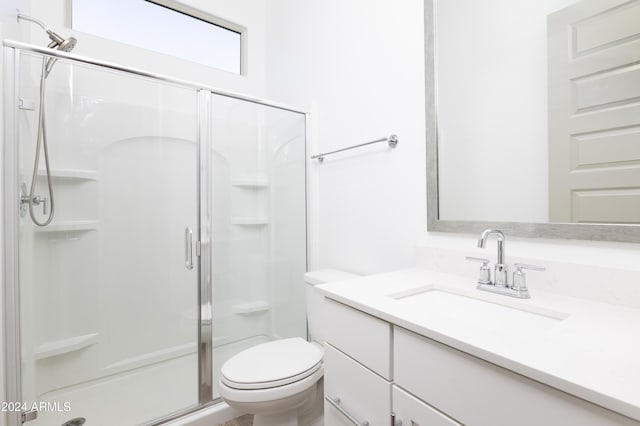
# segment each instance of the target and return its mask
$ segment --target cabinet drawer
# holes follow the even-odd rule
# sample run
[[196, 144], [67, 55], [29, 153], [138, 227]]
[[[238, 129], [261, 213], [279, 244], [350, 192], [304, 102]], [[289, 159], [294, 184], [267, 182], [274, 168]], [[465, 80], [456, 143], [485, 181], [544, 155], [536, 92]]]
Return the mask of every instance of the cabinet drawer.
[[326, 298], [324, 304], [325, 325], [323, 332], [327, 342], [361, 363], [386, 379], [391, 380], [391, 324], [362, 312]]
[[446, 414], [467, 425], [508, 425], [529, 426], [578, 425], [582, 426], [635, 425], [640, 424], [628, 418], [497, 366], [406, 330], [396, 327], [394, 331], [394, 376], [397, 384]]
[[392, 405], [397, 425], [408, 426], [461, 426], [461, 425], [403, 390], [394, 385], [392, 388]]
[[[325, 343], [324, 364], [325, 362], [324, 389], [325, 397], [335, 400], [339, 399], [339, 406], [360, 423], [369, 422], [370, 426], [382, 425], [386, 426], [390, 425], [391, 411], [391, 384], [382, 378], [330, 345]], [[324, 411], [324, 424], [328, 426], [353, 426], [346, 416], [325, 400]]]

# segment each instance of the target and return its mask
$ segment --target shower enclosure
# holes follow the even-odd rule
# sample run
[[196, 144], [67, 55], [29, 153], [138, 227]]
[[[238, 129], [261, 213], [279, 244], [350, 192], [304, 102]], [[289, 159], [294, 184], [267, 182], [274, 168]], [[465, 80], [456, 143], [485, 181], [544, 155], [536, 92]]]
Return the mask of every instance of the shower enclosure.
[[[305, 154], [307, 115], [294, 109], [89, 59], [12, 42], [5, 42], [5, 162], [6, 312], [5, 331], [8, 338], [9, 399], [23, 404], [11, 417], [10, 426], [25, 420], [34, 425], [81, 424], [83, 418], [87, 425], [152, 424], [218, 401], [216, 387], [220, 365], [236, 352], [267, 340], [306, 335], [303, 276], [306, 266]], [[57, 209], [49, 226], [36, 226], [25, 211], [23, 185], [30, 188], [37, 133], [41, 64], [52, 55], [59, 59], [47, 79], [45, 103], [51, 181]], [[36, 196], [49, 197], [45, 169], [36, 171]], [[42, 202], [34, 212], [43, 222], [47, 215]]]

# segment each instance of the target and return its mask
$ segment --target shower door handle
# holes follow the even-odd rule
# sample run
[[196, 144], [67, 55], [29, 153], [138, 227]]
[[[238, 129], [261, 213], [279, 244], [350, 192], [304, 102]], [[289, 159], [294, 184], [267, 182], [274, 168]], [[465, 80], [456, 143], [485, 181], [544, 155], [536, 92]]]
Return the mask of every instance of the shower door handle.
[[185, 227], [185, 265], [187, 269], [192, 270], [194, 266], [193, 259], [193, 231], [189, 227]]

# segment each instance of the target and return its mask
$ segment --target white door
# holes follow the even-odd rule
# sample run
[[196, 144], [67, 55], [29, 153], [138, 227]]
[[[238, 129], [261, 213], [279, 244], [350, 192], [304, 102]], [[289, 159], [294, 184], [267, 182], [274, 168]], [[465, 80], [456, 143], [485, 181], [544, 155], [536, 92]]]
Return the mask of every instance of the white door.
[[549, 96], [549, 222], [630, 223], [640, 223], [640, 0], [585, 0], [548, 16]]

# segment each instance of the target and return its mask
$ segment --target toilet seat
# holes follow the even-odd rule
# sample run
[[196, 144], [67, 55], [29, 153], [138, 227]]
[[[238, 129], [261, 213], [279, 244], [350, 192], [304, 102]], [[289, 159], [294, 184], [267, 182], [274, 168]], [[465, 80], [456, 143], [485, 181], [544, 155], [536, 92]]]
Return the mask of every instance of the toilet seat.
[[222, 380], [218, 380], [218, 388], [220, 396], [230, 405], [236, 407], [243, 404], [251, 404], [254, 411], [250, 411], [246, 406], [242, 408], [247, 410], [255, 414], [258, 406], [264, 411], [265, 407], [269, 407], [269, 410], [279, 410], [285, 407], [293, 408], [297, 405], [291, 401], [304, 401], [315, 385], [323, 376], [324, 372], [323, 365], [321, 368], [307, 377], [298, 381], [282, 386], [270, 388], [249, 390], [235, 389], [224, 384]]
[[267, 382], [247, 383], [233, 381], [224, 376], [220, 377], [222, 382], [229, 387], [241, 390], [253, 390], [268, 389], [287, 385], [301, 380], [311, 375], [322, 367], [322, 363], [318, 362], [314, 367], [299, 374], [281, 379]]
[[240, 390], [252, 390], [269, 389], [288, 385], [305, 379], [322, 369], [322, 350], [316, 346], [300, 338], [281, 339], [255, 346], [237, 354], [223, 365], [221, 371], [221, 382], [229, 388]]

